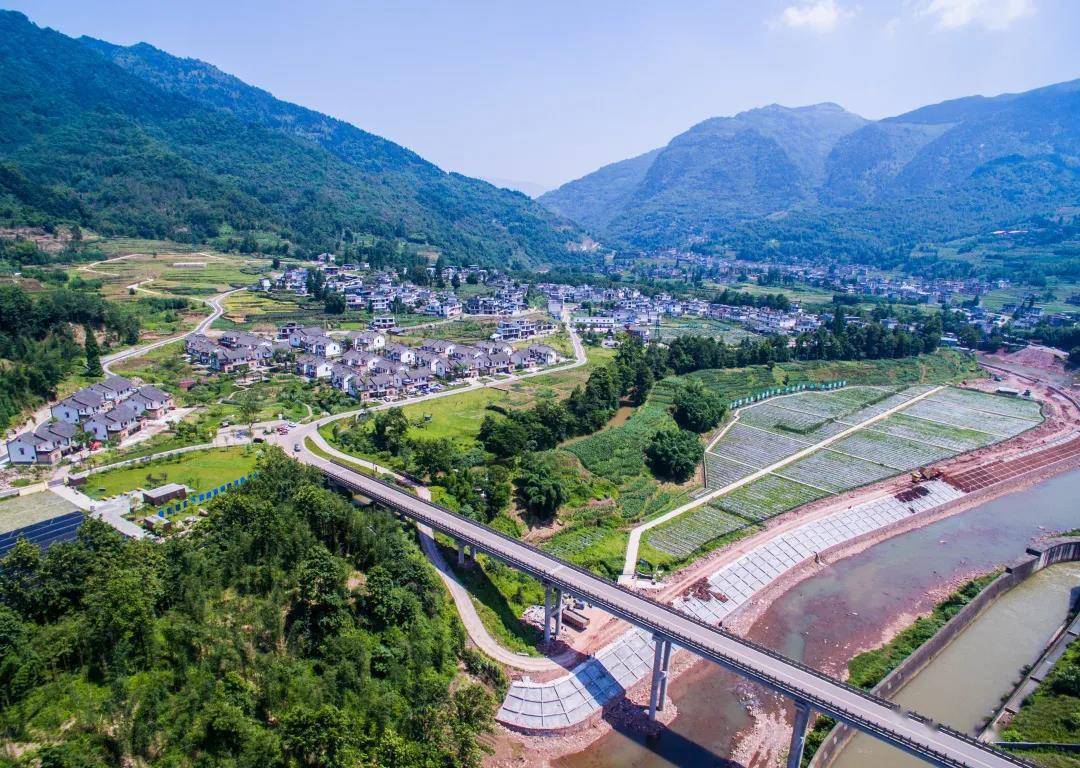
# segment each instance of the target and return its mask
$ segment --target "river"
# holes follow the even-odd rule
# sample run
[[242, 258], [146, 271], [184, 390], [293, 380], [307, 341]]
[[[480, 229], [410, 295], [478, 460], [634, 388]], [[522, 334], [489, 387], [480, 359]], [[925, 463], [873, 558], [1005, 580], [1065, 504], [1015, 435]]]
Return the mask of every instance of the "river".
[[[1080, 585], [1080, 563], [1074, 562], [1052, 566], [1037, 573], [993, 602], [981, 615], [892, 698], [896, 701], [946, 724], [974, 735], [992, 713], [1003, 695], [1010, 694], [1020, 677], [1022, 667], [1034, 662], [1066, 617]], [[891, 747], [864, 736], [856, 736], [840, 754], [834, 764], [835, 768], [859, 768], [870, 764], [878, 768], [913, 768], [925, 764]]]
[[[808, 578], [771, 604], [749, 632], [750, 637], [790, 657], [839, 675], [854, 652], [880, 644], [884, 628], [929, 610], [950, 585], [1001, 566], [1021, 555], [1029, 542], [1049, 532], [1080, 527], [1080, 471], [1075, 471], [877, 544]], [[629, 766], [640, 768], [726, 766], [736, 737], [753, 724], [744, 702], [753, 699], [770, 709], [781, 705], [767, 693], [712, 665], [699, 664], [672, 682], [670, 692], [680, 714], [656, 739], [647, 739], [635, 733], [611, 732], [584, 751], [556, 762], [558, 768], [599, 768]], [[975, 712], [982, 713], [996, 703], [999, 693], [987, 702], [977, 702]]]

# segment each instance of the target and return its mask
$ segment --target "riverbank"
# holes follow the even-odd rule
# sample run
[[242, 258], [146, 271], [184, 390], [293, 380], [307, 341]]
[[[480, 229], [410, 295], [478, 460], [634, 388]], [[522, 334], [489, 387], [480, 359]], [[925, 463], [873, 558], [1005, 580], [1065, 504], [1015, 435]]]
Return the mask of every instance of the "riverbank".
[[[748, 635], [765, 615], [771, 604], [840, 560], [854, 557], [887, 540], [961, 514], [992, 501], [1028, 490], [1053, 477], [1080, 467], [1080, 461], [1073, 461], [1069, 465], [1052, 467], [1011, 483], [994, 486], [965, 496], [943, 506], [846, 543], [824, 553], [820, 564], [812, 562], [805, 563], [771, 584], [755, 596], [755, 600], [726, 624], [736, 633]], [[842, 679], [847, 679], [847, 664], [857, 655], [881, 646], [891, 641], [926, 610], [915, 609], [899, 613], [883, 628], [868, 628], [857, 634], [849, 636], [847, 643], [821, 658], [815, 665], [820, 670]], [[792, 721], [791, 712], [770, 712], [768, 718], [758, 718], [753, 728], [736, 739], [732, 757], [742, 765], [767, 765], [768, 756], [775, 753], [778, 748], [787, 749]], [[983, 574], [982, 569], [973, 568], [952, 577], [924, 595], [921, 604], [940, 601], [964, 583]]]
[[[749, 632], [771, 604], [805, 581], [832, 565], [887, 540], [956, 515], [997, 498], [1027, 489], [1047, 478], [1071, 469], [1079, 463], [1072, 459], [967, 495], [949, 503], [902, 519], [820, 553], [816, 561], [810, 557], [756, 593], [724, 622], [736, 632]], [[843, 512], [875, 498], [887, 497], [912, 486], [904, 476], [809, 505], [774, 519], [764, 530], [675, 574], [667, 585], [653, 594], [665, 602], [685, 597], [695, 581], [720, 571], [747, 553], [809, 523]], [[503, 731], [499, 740], [512, 748], [498, 749], [490, 765], [519, 765], [514, 755], [528, 754], [530, 765], [546, 765], [574, 754], [615, 732], [634, 740], [649, 729], [640, 708], [637, 716], [615, 722], [607, 712], [584, 723], [573, 733], [526, 737], [511, 731]], [[956, 472], [997, 464], [1009, 458], [1036, 454], [1049, 445], [1059, 445], [1075, 434], [1080, 421], [1075, 404], [1059, 392], [1041, 387], [1038, 394], [1045, 399], [1046, 421], [1041, 426], [1010, 441], [941, 463], [946, 470]], [[926, 611], [925, 598], [941, 599], [960, 584], [983, 571], [971, 568], [932, 590], [918, 593], [923, 603], [911, 610], [894, 612], [872, 627], [853, 634], [826, 659], [814, 665], [836, 674], [853, 654], [880, 644], [907, 625], [917, 614]], [[738, 709], [741, 714], [748, 712], [761, 722], [756, 731], [780, 736], [783, 751], [787, 748], [786, 716], [748, 686], [734, 685], [740, 692]], [[594, 653], [627, 632], [625, 624], [610, 618], [596, 621], [581, 646]], [[743, 728], [734, 744], [747, 761], [756, 763], [763, 755], [780, 755], [781, 745], [754, 738], [753, 731]], [[687, 669], [698, 668], [697, 658], [676, 653], [670, 679], [677, 680]], [[597, 755], [594, 763], [587, 760], [564, 761], [569, 765], [610, 765]], [[646, 681], [630, 688], [628, 700], [649, 688]], [[719, 754], [733, 754], [726, 746]], [[665, 732], [660, 739], [673, 738]]]

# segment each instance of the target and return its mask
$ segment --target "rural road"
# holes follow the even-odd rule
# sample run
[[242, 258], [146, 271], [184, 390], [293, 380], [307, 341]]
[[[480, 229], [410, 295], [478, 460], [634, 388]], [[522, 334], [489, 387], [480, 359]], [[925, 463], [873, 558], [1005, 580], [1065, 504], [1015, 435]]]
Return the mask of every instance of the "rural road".
[[[430, 501], [430, 491], [398, 473], [372, 462], [351, 456], [331, 446], [318, 431], [319, 426], [367, 412], [404, 406], [496, 385], [502, 385], [533, 376], [562, 372], [580, 367], [588, 362], [583, 344], [564, 313], [564, 320], [574, 349], [575, 359], [565, 365], [487, 382], [477, 382], [467, 387], [448, 390], [325, 417], [299, 426], [283, 436], [274, 435], [269, 440], [279, 445], [290, 455], [295, 455], [294, 445], [298, 444], [307, 452], [305, 440], [309, 438], [318, 448], [335, 457], [393, 477], [413, 487], [420, 498]], [[523, 656], [504, 647], [490, 634], [480, 618], [472, 597], [445, 560], [435, 543], [431, 529], [418, 523], [422, 548], [439, 573], [453, 600], [471, 641], [486, 654], [501, 663], [519, 670], [536, 672], [564, 669], [576, 660], [576, 652], [570, 651], [553, 658]]]
[[[197, 333], [203, 333], [225, 312], [221, 302], [225, 297], [247, 289], [237, 288], [202, 301], [210, 306], [211, 312], [192, 330], [152, 342], [148, 344], [131, 347], [102, 357], [101, 361], [103, 370], [106, 375], [115, 375], [111, 367], [115, 363], [140, 356], [148, 352]], [[51, 417], [51, 402], [38, 409], [23, 426], [18, 429], [19, 432], [35, 429]], [[0, 449], [0, 467], [8, 463], [6, 443]], [[118, 257], [109, 261], [121, 259], [126, 257]]]
[[224, 314], [224, 308], [221, 302], [228, 296], [247, 289], [245, 288], [237, 288], [208, 299], [201, 300], [210, 306], [211, 312], [192, 330], [152, 342], [148, 344], [133, 347], [105, 356], [101, 359], [102, 367], [106, 374], [113, 376], [114, 372], [110, 369], [112, 364], [140, 356], [148, 352], [184, 338], [194, 334], [203, 333], [219, 318]]

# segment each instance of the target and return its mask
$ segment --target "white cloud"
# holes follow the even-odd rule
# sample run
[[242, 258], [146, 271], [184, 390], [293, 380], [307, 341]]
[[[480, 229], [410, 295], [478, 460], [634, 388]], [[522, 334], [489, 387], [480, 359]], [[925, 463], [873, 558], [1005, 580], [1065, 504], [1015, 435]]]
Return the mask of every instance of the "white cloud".
[[854, 15], [854, 11], [843, 8], [834, 0], [815, 0], [817, 1], [788, 6], [784, 9], [776, 20], [778, 24], [795, 29], [806, 29], [821, 33], [830, 32], [843, 20]]
[[918, 12], [922, 15], [934, 17], [939, 28], [944, 29], [957, 29], [975, 25], [991, 30], [1002, 30], [1019, 20], [1035, 12], [1034, 0], [925, 0]]

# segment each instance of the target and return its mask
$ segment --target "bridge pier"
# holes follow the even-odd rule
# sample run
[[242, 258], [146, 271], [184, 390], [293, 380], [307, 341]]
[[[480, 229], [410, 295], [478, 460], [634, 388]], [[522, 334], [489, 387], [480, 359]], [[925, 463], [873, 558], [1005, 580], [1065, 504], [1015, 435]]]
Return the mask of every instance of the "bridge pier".
[[551, 619], [553, 591], [553, 586], [549, 583], [545, 583], [544, 625], [544, 642], [545, 646], [549, 644], [551, 640]]
[[562, 616], [563, 610], [563, 591], [557, 587], [555, 590], [555, 631], [554, 635], [557, 640], [561, 634], [563, 620]]
[[800, 768], [810, 714], [810, 707], [805, 702], [795, 701], [795, 719], [787, 761], [787, 768]]
[[657, 711], [662, 711], [666, 694], [671, 648], [670, 640], [654, 633], [654, 657], [650, 695], [649, 720], [654, 722]]

